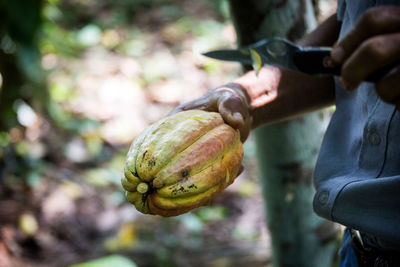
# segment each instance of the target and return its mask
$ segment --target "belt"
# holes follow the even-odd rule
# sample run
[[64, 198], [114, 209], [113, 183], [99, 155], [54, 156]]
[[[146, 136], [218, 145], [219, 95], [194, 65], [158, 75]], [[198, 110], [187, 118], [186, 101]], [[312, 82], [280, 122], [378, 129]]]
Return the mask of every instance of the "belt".
[[400, 259], [399, 252], [393, 251], [389, 251], [380, 249], [367, 245], [364, 241], [361, 233], [357, 230], [352, 229], [350, 232], [351, 234], [352, 244], [357, 260], [359, 267], [400, 267]]

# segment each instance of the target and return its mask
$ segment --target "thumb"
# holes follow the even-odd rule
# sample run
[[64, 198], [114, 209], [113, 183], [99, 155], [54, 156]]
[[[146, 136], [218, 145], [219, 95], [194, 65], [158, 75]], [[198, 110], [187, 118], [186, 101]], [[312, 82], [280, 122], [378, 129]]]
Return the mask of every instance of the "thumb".
[[242, 101], [240, 97], [230, 93], [219, 99], [218, 104], [218, 110], [221, 115], [226, 122], [228, 124], [234, 128], [238, 129], [242, 128], [245, 124], [245, 117], [247, 117], [246, 110], [247, 112], [246, 104]]

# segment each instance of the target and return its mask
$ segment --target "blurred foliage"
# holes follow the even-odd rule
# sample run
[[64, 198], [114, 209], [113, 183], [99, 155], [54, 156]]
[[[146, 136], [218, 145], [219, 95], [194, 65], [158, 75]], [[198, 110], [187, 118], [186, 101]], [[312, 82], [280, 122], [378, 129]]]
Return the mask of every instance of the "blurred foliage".
[[112, 255], [110, 256], [104, 257], [84, 263], [83, 263], [72, 265], [72, 267], [108, 267], [112, 266], [119, 267], [137, 267], [137, 265], [127, 258], [119, 255]]
[[[26, 2], [22, 0], [14, 1], [0, 1], [0, 15], [2, 22], [0, 25], [0, 73], [1, 77], [0, 92], [0, 131], [16, 125], [16, 113], [12, 106], [15, 100], [19, 98], [28, 99], [33, 95], [42, 96], [41, 92], [36, 92], [44, 77], [41, 73], [39, 64], [40, 60], [40, 55], [36, 45], [38, 38], [37, 34], [40, 27], [40, 13], [42, 1], [37, 0]], [[30, 10], [24, 15], [24, 19], [21, 21], [21, 9]]]

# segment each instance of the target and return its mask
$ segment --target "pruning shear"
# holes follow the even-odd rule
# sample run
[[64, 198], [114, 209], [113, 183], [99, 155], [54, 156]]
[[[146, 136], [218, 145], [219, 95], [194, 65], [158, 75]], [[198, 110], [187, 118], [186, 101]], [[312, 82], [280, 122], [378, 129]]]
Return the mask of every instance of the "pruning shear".
[[[287, 68], [312, 75], [333, 75], [340, 76], [341, 65], [335, 65], [330, 57], [331, 47], [302, 47], [282, 38], [266, 38], [248, 46], [237, 49], [225, 49], [210, 51], [202, 54], [205, 56], [219, 60], [234, 61], [247, 65], [252, 65], [257, 74], [263, 65], [273, 65]], [[388, 71], [386, 67], [369, 76], [364, 80], [369, 81], [376, 81]]]

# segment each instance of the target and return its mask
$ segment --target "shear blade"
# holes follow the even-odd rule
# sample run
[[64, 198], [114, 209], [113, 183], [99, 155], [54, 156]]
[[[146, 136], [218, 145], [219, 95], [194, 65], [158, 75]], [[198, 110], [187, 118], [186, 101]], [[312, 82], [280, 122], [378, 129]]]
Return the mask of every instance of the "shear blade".
[[228, 49], [224, 49], [226, 50], [216, 50], [204, 53], [202, 55], [212, 58], [220, 60], [229, 61], [239, 62], [243, 64], [252, 65], [253, 63], [250, 53], [248, 49], [236, 50]]

